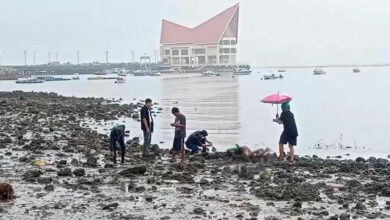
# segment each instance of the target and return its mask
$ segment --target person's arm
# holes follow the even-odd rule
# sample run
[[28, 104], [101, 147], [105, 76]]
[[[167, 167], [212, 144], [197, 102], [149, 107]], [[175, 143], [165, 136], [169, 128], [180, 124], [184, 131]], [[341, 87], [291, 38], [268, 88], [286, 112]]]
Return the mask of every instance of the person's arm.
[[150, 129], [149, 125], [147, 121], [148, 111], [143, 108], [141, 111], [141, 118], [142, 122], [144, 125], [147, 133], [150, 133]]
[[282, 113], [279, 118], [273, 119], [273, 121], [279, 124], [283, 124], [283, 122], [284, 114]]
[[185, 128], [185, 124], [176, 123], [172, 123], [171, 126], [176, 127]]

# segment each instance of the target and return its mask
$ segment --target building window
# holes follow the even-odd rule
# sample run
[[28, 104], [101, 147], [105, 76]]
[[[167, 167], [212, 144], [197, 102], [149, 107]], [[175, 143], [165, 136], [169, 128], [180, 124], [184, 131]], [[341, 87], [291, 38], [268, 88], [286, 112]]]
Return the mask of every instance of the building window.
[[170, 51], [171, 50], [168, 49], [164, 50], [164, 55], [170, 55]]
[[197, 54], [205, 54], [206, 53], [205, 49], [194, 49], [194, 53]]
[[182, 49], [181, 51], [181, 55], [188, 55], [188, 49]]
[[179, 50], [175, 49], [177, 50], [172, 50], [172, 55], [179, 55]]
[[211, 64], [215, 64], [217, 61], [217, 57], [215, 56], [208, 56], [208, 63]]
[[230, 48], [223, 48], [223, 53], [230, 53]]
[[230, 63], [229, 62], [229, 56], [227, 55], [223, 55], [219, 56], [219, 63], [224, 64]]
[[219, 48], [219, 53], [223, 53], [223, 48]]
[[189, 64], [189, 58], [187, 57], [182, 57], [181, 60], [181, 64]]
[[220, 39], [219, 44], [222, 45], [223, 43], [222, 39], [221, 41]]
[[231, 40], [231, 45], [236, 45], [237, 41], [236, 43], [236, 40]]
[[236, 48], [231, 48], [231, 53], [235, 53], [234, 54], [236, 53]]
[[180, 63], [180, 59], [176, 57], [177, 58], [172, 58], [172, 64], [175, 65], [179, 65]]
[[163, 58], [163, 63], [165, 64], [169, 64], [168, 59], [167, 58]]
[[230, 45], [230, 40], [223, 40], [223, 43], [221, 44], [226, 45]]

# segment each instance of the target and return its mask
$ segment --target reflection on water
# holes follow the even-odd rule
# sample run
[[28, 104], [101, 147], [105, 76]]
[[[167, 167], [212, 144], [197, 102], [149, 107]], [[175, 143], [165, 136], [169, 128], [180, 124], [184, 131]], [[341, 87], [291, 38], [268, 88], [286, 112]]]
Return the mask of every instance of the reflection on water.
[[[279, 91], [294, 97], [291, 103], [292, 111], [295, 115], [299, 132], [297, 152], [301, 154], [316, 154], [320, 155], [339, 154], [361, 155], [365, 156], [378, 155], [385, 156], [389, 153], [387, 145], [390, 141], [389, 134], [390, 119], [387, 114], [390, 104], [387, 98], [390, 85], [390, 67], [362, 67], [360, 73], [353, 73], [351, 68], [326, 68], [327, 75], [314, 76], [310, 68], [287, 69], [282, 80], [261, 80], [262, 74], [277, 73], [276, 69], [255, 69], [251, 75], [232, 78], [231, 76], [215, 77], [203, 77], [199, 75], [168, 75], [161, 77], [128, 77], [125, 84], [115, 84], [113, 80], [95, 81], [86, 81], [87, 75], [82, 75], [80, 81], [48, 82], [37, 85], [29, 85], [17, 84], [11, 81], [0, 81], [0, 90], [5, 91], [15, 90], [56, 92], [65, 96], [121, 98], [126, 102], [134, 102], [134, 99], [144, 99], [148, 97], [159, 103], [155, 108], [163, 108], [162, 114], [155, 118], [156, 130], [153, 136], [153, 143], [166, 142], [163, 146], [170, 147], [173, 136], [173, 130], [169, 125], [175, 119], [169, 110], [176, 105], [187, 116], [188, 134], [193, 130], [204, 129], [209, 130], [210, 138], [220, 150], [237, 143], [246, 144], [254, 148], [268, 146], [276, 151], [278, 140], [283, 127], [272, 122], [276, 112], [276, 106], [260, 103], [261, 99], [268, 95]], [[141, 136], [139, 122], [132, 119], [121, 119], [119, 123], [125, 123], [131, 130], [131, 136]], [[324, 150], [314, 149], [316, 143], [326, 146]], [[106, 126], [106, 130], [115, 124], [110, 122]], [[340, 149], [342, 145], [346, 150]]]
[[218, 145], [226, 146], [237, 142], [239, 138], [239, 133], [240, 123], [239, 118], [238, 81], [230, 76], [216, 77], [196, 77], [166, 78], [162, 80], [161, 100], [163, 106], [168, 107], [162, 119], [161, 129], [164, 136], [173, 136], [173, 129], [168, 125], [174, 121], [174, 116], [170, 114], [171, 107], [179, 107], [180, 111], [186, 115], [187, 123], [187, 135], [196, 130], [207, 130], [212, 140]]

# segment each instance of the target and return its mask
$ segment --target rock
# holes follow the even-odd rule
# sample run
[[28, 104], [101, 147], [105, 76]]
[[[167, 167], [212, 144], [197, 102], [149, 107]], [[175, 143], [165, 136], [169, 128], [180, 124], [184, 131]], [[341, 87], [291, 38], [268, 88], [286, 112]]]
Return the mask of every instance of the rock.
[[58, 163], [58, 164], [65, 165], [67, 164], [67, 161], [65, 160], [60, 160]]
[[359, 202], [355, 204], [357, 205], [352, 209], [361, 210], [366, 210], [367, 208], [366, 207], [363, 203]]
[[35, 182], [38, 177], [43, 174], [43, 172], [39, 170], [28, 170], [30, 171], [26, 171], [23, 175], [23, 179], [30, 182]]
[[14, 192], [13, 188], [10, 183], [6, 183], [2, 182], [4, 183], [0, 183], [0, 201], [4, 201], [7, 200], [12, 199]]
[[82, 168], [77, 168], [79, 169], [75, 169], [73, 172], [74, 175], [78, 177], [86, 175], [85, 174], [85, 170]]
[[109, 169], [113, 168], [116, 166], [114, 164], [110, 163], [106, 163], [104, 166], [104, 168]]
[[144, 165], [134, 165], [136, 166], [132, 166], [120, 171], [119, 173], [118, 171], [118, 174], [124, 176], [128, 177], [132, 177], [134, 175], [143, 175], [146, 171], [146, 166]]
[[298, 209], [302, 208], [302, 202], [298, 201], [296, 201], [293, 203], [293, 207], [296, 208], [300, 208]]
[[38, 183], [43, 184], [48, 184], [54, 181], [53, 180], [51, 177], [38, 177], [37, 180]]
[[357, 157], [356, 160], [357, 163], [364, 163], [367, 161], [365, 159], [361, 157]]
[[71, 165], [76, 166], [80, 165], [79, 164], [79, 161], [77, 159], [73, 158], [71, 161]]
[[350, 220], [350, 214], [348, 213], [343, 213], [339, 216], [340, 218], [340, 220]]
[[87, 163], [87, 166], [93, 167], [97, 167], [97, 159], [94, 157], [88, 157], [87, 160], [86, 165]]
[[145, 200], [148, 202], [152, 202], [153, 201], [153, 197], [148, 195], [148, 196], [145, 197]]
[[328, 220], [338, 220], [339, 219], [338, 215], [336, 215], [329, 217]]
[[157, 144], [153, 144], [151, 147], [151, 152], [152, 152], [156, 154], [160, 154], [160, 149], [158, 145]]
[[195, 214], [199, 215], [203, 215], [205, 212], [205, 210], [203, 209], [204, 208], [198, 207], [194, 209], [193, 212]]
[[114, 209], [118, 207], [119, 205], [116, 201], [115, 203], [111, 203], [111, 204], [104, 205], [102, 209], [105, 210], [110, 209]]
[[58, 169], [57, 174], [59, 176], [72, 176], [72, 170], [69, 168], [64, 168], [59, 170]]
[[54, 191], [54, 185], [50, 184], [51, 185], [45, 185], [44, 189], [47, 191]]

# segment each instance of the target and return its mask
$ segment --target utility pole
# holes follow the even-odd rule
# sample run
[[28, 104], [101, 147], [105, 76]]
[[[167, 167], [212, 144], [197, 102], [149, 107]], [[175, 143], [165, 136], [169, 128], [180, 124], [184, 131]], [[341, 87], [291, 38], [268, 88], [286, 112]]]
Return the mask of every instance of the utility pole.
[[58, 52], [56, 52], [55, 56], [56, 54], [56, 62], [58, 62]]
[[52, 63], [51, 62], [51, 53], [49, 51], [48, 55], [49, 61], [48, 59], [48, 64]]
[[108, 51], [105, 51], [106, 57], [106, 64], [108, 64]]
[[36, 51], [33, 51], [33, 63], [35, 67], [36, 64]]
[[80, 52], [81, 51], [77, 50], [77, 65], [79, 65], [79, 56]]
[[132, 62], [133, 64], [134, 62], [134, 50], [131, 50]]
[[27, 50], [24, 50], [24, 65], [27, 66], [27, 56], [26, 58], [27, 54]]

